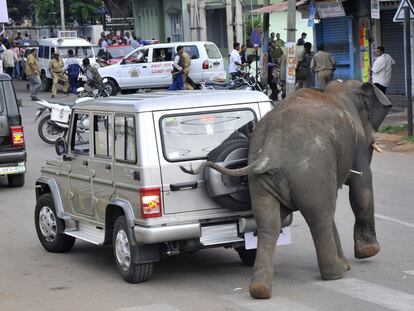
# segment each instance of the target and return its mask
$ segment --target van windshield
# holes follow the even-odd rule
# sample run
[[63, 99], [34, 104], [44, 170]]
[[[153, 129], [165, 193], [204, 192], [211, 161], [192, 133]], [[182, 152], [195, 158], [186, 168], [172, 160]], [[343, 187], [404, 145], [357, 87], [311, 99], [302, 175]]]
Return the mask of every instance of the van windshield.
[[164, 153], [165, 158], [169, 161], [182, 161], [192, 159], [199, 159], [206, 158], [209, 152], [215, 148], [231, 135], [239, 132], [246, 136], [250, 135], [256, 120], [254, 111], [245, 109], [247, 110], [241, 110], [214, 112], [200, 114], [172, 115], [164, 117], [161, 121], [161, 129]]
[[84, 46], [86, 47], [59, 47], [58, 49], [60, 57], [64, 58], [68, 58], [69, 56], [68, 52], [69, 50], [73, 50], [75, 57], [80, 58], [93, 58], [94, 56], [93, 50], [92, 47]]

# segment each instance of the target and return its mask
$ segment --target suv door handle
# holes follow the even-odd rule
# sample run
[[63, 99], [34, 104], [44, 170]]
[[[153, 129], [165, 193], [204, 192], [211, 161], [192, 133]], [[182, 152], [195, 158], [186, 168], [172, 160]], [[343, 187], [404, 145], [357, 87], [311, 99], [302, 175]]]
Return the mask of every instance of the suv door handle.
[[110, 170], [111, 169], [111, 165], [110, 164], [106, 164], [105, 167], [106, 170]]
[[174, 184], [170, 184], [170, 187], [171, 191], [178, 191], [182, 189], [196, 189], [198, 186], [198, 182], [196, 181], [197, 182], [180, 183]]
[[88, 161], [86, 160], [83, 161], [83, 166], [86, 167], [88, 166]]

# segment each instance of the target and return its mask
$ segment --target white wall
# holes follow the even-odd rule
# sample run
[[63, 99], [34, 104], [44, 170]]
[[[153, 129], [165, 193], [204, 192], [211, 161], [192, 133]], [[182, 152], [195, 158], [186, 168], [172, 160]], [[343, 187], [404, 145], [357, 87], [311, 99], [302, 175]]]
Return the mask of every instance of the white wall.
[[[286, 32], [287, 24], [287, 12], [274, 12], [270, 14], [270, 25], [269, 34], [273, 32], [280, 33], [282, 40], [287, 41], [287, 30]], [[306, 41], [313, 43], [314, 42], [313, 37], [313, 28], [307, 26], [309, 20], [301, 18], [301, 13], [297, 11], [296, 16], [296, 30], [297, 28], [296, 35], [296, 41], [298, 40], [303, 32], [307, 33]]]

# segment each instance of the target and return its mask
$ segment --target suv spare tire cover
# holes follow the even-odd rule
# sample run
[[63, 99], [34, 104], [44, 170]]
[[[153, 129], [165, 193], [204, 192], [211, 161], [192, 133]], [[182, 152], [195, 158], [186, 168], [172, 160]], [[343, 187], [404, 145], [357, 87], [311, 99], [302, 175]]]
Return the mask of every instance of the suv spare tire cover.
[[[248, 176], [234, 177], [222, 174], [211, 168], [206, 168], [205, 173], [206, 187], [209, 194], [220, 206], [233, 211], [243, 211], [251, 209], [250, 198], [248, 187]], [[208, 161], [216, 162], [228, 168], [239, 168], [247, 165], [248, 148], [249, 144], [248, 140], [245, 138], [231, 136], [220, 145], [211, 151], [208, 155]]]

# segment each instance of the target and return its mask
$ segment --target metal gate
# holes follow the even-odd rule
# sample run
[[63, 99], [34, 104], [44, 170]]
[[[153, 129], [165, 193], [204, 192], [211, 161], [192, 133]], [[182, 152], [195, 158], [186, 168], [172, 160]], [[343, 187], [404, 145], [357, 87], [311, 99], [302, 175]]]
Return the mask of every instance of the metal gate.
[[345, 80], [350, 79], [354, 79], [354, 68], [353, 45], [352, 22], [352, 17], [338, 17], [332, 18], [322, 19], [320, 23], [316, 25], [315, 30], [316, 45], [318, 46], [322, 43], [325, 51], [331, 53], [336, 60], [337, 66], [334, 76], [335, 79], [340, 79]]
[[396, 10], [389, 10], [385, 11], [381, 11], [381, 44], [384, 48], [386, 53], [390, 55], [394, 59], [395, 63], [392, 67], [392, 74], [390, 83], [387, 89], [387, 94], [405, 94], [404, 50], [404, 40], [403, 36], [404, 32], [402, 23], [394, 23], [393, 20]]

